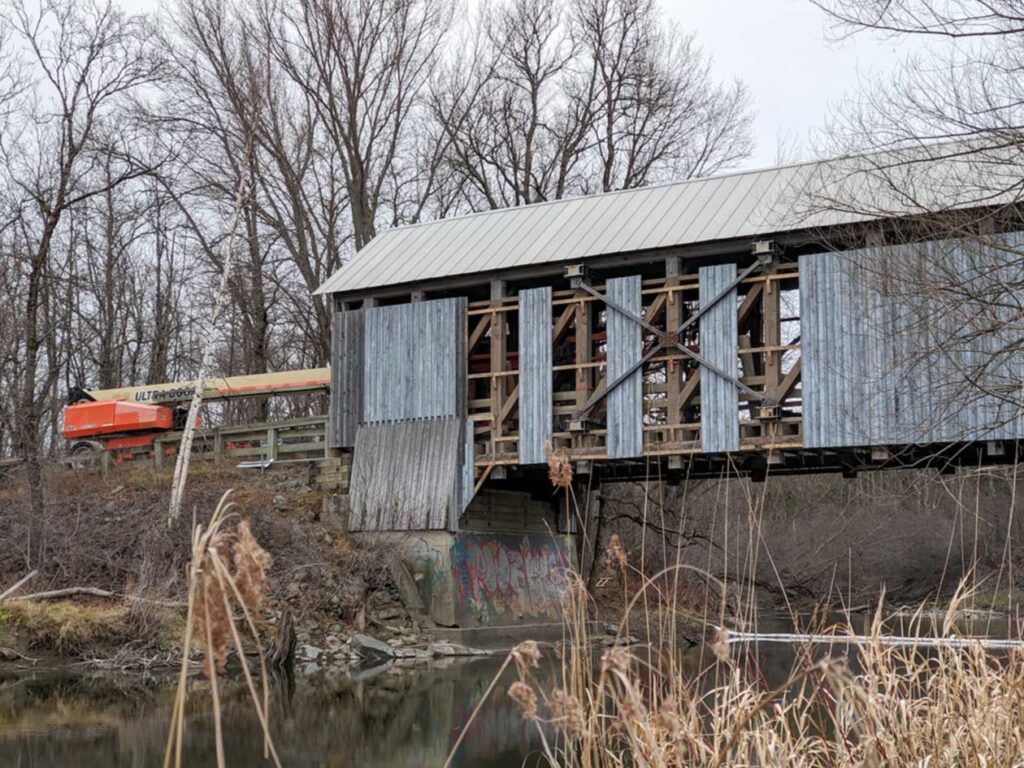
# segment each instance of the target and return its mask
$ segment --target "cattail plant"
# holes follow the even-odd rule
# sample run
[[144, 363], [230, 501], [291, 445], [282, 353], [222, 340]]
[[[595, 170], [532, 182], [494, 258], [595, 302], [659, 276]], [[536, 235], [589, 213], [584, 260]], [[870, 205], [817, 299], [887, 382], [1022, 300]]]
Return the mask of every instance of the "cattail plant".
[[[248, 523], [234, 514], [229, 489], [220, 500], [207, 526], [196, 524], [193, 530], [192, 551], [188, 580], [189, 588], [187, 616], [182, 647], [182, 660], [163, 764], [164, 768], [181, 768], [182, 761], [189, 660], [194, 647], [202, 652], [204, 672], [210, 683], [211, 709], [214, 721], [215, 747], [218, 768], [224, 768], [225, 762], [218, 677], [223, 674], [228, 656], [233, 652], [238, 657], [254, 709], [264, 732], [264, 756], [280, 768], [280, 761], [269, 732], [269, 690], [262, 646], [256, 621], [267, 590], [267, 574], [271, 561], [270, 556], [257, 542]], [[253, 644], [260, 660], [262, 692], [258, 691], [246, 658], [243, 635]]]

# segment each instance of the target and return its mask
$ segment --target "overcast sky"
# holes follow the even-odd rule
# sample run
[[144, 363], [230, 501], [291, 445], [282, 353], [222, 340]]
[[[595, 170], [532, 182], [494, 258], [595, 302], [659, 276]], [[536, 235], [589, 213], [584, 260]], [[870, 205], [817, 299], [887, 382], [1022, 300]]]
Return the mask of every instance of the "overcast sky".
[[693, 31], [702, 47], [714, 57], [714, 72], [722, 78], [738, 78], [747, 84], [754, 102], [756, 148], [745, 166], [753, 168], [776, 165], [780, 143], [787, 146], [786, 160], [807, 159], [808, 148], [813, 145], [813, 133], [824, 126], [830, 108], [844, 98], [854, 98], [860, 83], [890, 73], [908, 52], [907, 43], [859, 35], [837, 42], [827, 28], [825, 15], [807, 0], [662, 0], [666, 13], [684, 29]]
[[[755, 153], [743, 164], [750, 169], [777, 165], [780, 145], [785, 147], [784, 160], [791, 161], [809, 159], [815, 131], [823, 127], [832, 104], [854, 96], [860, 81], [886, 75], [908, 52], [906, 48], [898, 49], [899, 42], [860, 35], [840, 42], [830, 40], [824, 14], [807, 0], [661, 0], [665, 13], [685, 31], [693, 31], [699, 44], [714, 58], [714, 73], [721, 79], [739, 78], [748, 85], [755, 109]], [[152, 11], [163, 4], [156, 0], [120, 0], [124, 7], [136, 11]]]

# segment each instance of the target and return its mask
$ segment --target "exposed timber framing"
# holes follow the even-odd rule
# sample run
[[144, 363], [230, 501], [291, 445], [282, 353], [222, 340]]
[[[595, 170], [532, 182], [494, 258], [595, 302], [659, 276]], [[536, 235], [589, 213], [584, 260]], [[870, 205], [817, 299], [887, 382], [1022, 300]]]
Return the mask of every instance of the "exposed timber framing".
[[[616, 389], [622, 376], [607, 377], [607, 322], [612, 314], [628, 318], [642, 333], [643, 353], [632, 373], [642, 371], [642, 403], [643, 457], [699, 455], [702, 365], [709, 362], [698, 346], [697, 330], [706, 308], [698, 305], [698, 274], [686, 271], [684, 262], [665, 262], [663, 277], [641, 279], [641, 307], [635, 312], [607, 300], [607, 284], [580, 268], [563, 288], [551, 287], [551, 309], [553, 446], [579, 461], [608, 460], [607, 393]], [[777, 262], [769, 269], [757, 259], [739, 267], [736, 277], [717, 295], [715, 304], [732, 290], [738, 295], [736, 313], [741, 359], [753, 362], [734, 374], [719, 366], [706, 367], [707, 376], [715, 369], [737, 387], [739, 404], [740, 451], [760, 450], [770, 445], [781, 451], [801, 448], [799, 339], [787, 342], [781, 327], [786, 311], [780, 298], [785, 291], [795, 293], [798, 277], [794, 262]], [[519, 463], [520, 353], [520, 295], [515, 286], [507, 283], [489, 298], [470, 302], [467, 312], [468, 406], [475, 444], [476, 479], [489, 467], [516, 467]], [[764, 307], [765, 300], [778, 301], [778, 311]]]

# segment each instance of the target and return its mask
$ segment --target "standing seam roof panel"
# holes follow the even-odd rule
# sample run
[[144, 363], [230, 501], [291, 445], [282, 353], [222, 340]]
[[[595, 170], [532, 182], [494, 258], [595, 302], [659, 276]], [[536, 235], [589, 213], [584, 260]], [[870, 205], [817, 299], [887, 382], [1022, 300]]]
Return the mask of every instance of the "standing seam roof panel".
[[590, 204], [580, 206], [572, 217], [568, 219], [561, 237], [552, 240], [552, 248], [553, 260], [563, 261], [575, 257], [572, 251], [573, 243], [578, 243], [585, 233], [591, 230], [600, 221], [595, 215], [595, 207], [590, 200]]
[[706, 231], [710, 222], [722, 217], [722, 208], [735, 193], [738, 183], [743, 177], [725, 177], [709, 197], [701, 212], [700, 216], [690, 222], [687, 233], [687, 240], [700, 240], [702, 232]]
[[648, 245], [648, 236], [641, 223], [648, 213], [650, 207], [656, 199], [656, 194], [665, 191], [659, 187], [638, 190], [638, 194], [630, 196], [632, 200], [616, 214], [615, 228], [594, 253], [605, 253], [626, 252], [645, 249]]
[[693, 200], [689, 202], [685, 210], [680, 212], [672, 227], [660, 245], [669, 245], [675, 243], [690, 242], [690, 236], [694, 222], [702, 215], [709, 201], [722, 183], [723, 179], [709, 179], [707, 186], [699, 187]]
[[[320, 287], [316, 293], [350, 292], [464, 274], [505, 270], [549, 258], [561, 261], [612, 252], [614, 248], [637, 250], [689, 245], [714, 239], [728, 239], [819, 227], [948, 209], [1016, 202], [1014, 182], [1007, 164], [1001, 165], [986, 157], [981, 165], [954, 156], [946, 145], [863, 157], [856, 157], [658, 185], [648, 188], [537, 204], [519, 209], [482, 212], [382, 233]], [[894, 194], [878, 176], [879, 167], [905, 181], [906, 194]], [[747, 195], [716, 197], [716, 192], [749, 187]], [[981, 198], [977, 188], [1010, 190]], [[973, 185], [958, 184], [968, 172], [979, 182]], [[850, 202], [839, 207], [827, 205], [830, 199]], [[638, 216], [632, 215], [646, 205], [653, 210]]]
[[595, 198], [595, 209], [594, 213], [597, 218], [597, 224], [587, 233], [583, 233], [576, 250], [581, 257], [607, 252], [596, 245], [605, 237], [607, 232], [615, 232], [621, 224], [616, 208], [621, 206], [621, 198], [612, 194]]
[[586, 209], [587, 199], [581, 198], [567, 204], [562, 212], [562, 221], [552, 220], [542, 232], [537, 233], [535, 243], [535, 253], [530, 262], [539, 262], [558, 261], [572, 257], [566, 254], [565, 244], [570, 240], [571, 234], [575, 229], [574, 219], [578, 222], [584, 218], [583, 213]]
[[698, 231], [695, 230], [694, 238], [698, 240], [713, 240], [718, 238], [723, 230], [730, 222], [739, 221], [746, 222], [751, 202], [751, 192], [754, 188], [759, 175], [736, 177], [726, 197], [718, 204], [717, 209], [711, 216], [707, 217], [705, 225]]
[[675, 244], [670, 241], [671, 234], [674, 230], [680, 216], [698, 197], [698, 191], [696, 185], [688, 184], [679, 184], [679, 190], [666, 201], [666, 209], [661, 213], [657, 222], [651, 225], [649, 233], [649, 242], [656, 247]]
[[[509, 220], [508, 226], [502, 227], [502, 231], [492, 244], [495, 254], [513, 250], [513, 245], [523, 232], [527, 230], [536, 212], [529, 206], [509, 209], [506, 216]], [[502, 260], [502, 264], [513, 266], [512, 256]]]
[[416, 238], [415, 227], [391, 229], [379, 235], [353, 256], [351, 260], [334, 275], [339, 276], [351, 284], [357, 284], [361, 280], [371, 279], [374, 271], [380, 263], [397, 256], [404, 240], [408, 239], [412, 240]]
[[[534, 220], [525, 237], [521, 237], [514, 242], [508, 252], [511, 266], [525, 266], [535, 263], [542, 263], [538, 246], [539, 242], [538, 238], [550, 230], [553, 234], [560, 222], [565, 205], [558, 205], [542, 204], [537, 207]], [[576, 254], [570, 254], [567, 258]]]
[[450, 274], [450, 270], [445, 264], [457, 254], [455, 246], [477, 230], [477, 222], [472, 217], [452, 220], [452, 226], [445, 231], [440, 228], [416, 248], [414, 252], [403, 253], [404, 259], [403, 267], [393, 275], [394, 282], [405, 282], [413, 278], [417, 269], [428, 266], [432, 274], [443, 276]]
[[474, 220], [475, 232], [471, 232], [461, 243], [452, 243], [449, 248], [449, 253], [441, 256], [440, 269], [445, 274], [460, 274], [468, 263], [477, 261], [481, 253], [491, 251], [493, 243], [501, 235], [501, 231], [507, 228], [510, 222], [506, 220], [493, 222], [488, 226], [487, 217], [480, 217]]

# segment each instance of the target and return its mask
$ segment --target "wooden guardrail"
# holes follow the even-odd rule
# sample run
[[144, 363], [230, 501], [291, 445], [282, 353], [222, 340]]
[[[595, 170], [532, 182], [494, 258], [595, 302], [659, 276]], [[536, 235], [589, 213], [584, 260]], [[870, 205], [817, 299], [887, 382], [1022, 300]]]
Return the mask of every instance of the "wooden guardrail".
[[[314, 417], [265, 423], [197, 430], [193, 442], [193, 458], [221, 463], [228, 461], [265, 463], [269, 466], [290, 463], [314, 463], [316, 467], [314, 482], [323, 490], [332, 493], [348, 493], [351, 454], [340, 455], [330, 449], [327, 440], [327, 416]], [[152, 454], [156, 467], [161, 468], [174, 462], [182, 437], [181, 431], [162, 435], [154, 440]]]
[[[314, 461], [326, 459], [330, 454], [326, 437], [327, 416], [305, 418], [265, 423], [197, 430], [193, 440], [193, 458], [207, 459], [220, 463], [226, 460], [282, 462], [291, 461]], [[182, 438], [182, 432], [171, 432], [156, 438], [153, 444], [153, 456], [157, 467], [163, 467], [168, 458], [176, 455]]]

